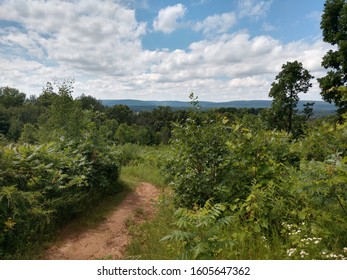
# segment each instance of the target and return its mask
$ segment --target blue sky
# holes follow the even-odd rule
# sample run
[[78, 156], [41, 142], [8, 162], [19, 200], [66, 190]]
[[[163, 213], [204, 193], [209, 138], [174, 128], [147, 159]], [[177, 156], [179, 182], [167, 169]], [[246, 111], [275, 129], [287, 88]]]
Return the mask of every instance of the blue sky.
[[[202, 0], [180, 1], [134, 0], [76, 0], [72, 1], [10, 0], [0, 0], [0, 63], [2, 71], [0, 86], [16, 87], [29, 95], [39, 95], [47, 81], [62, 81], [67, 78], [75, 78], [75, 97], [83, 93], [101, 99], [186, 100], [192, 90], [201, 100], [218, 101], [267, 99], [271, 85], [283, 64], [289, 61], [300, 60], [316, 79], [326, 74], [320, 65], [322, 56], [332, 47], [321, 40], [320, 19], [325, 0]], [[321, 100], [317, 83], [313, 81], [313, 87], [302, 99]]]

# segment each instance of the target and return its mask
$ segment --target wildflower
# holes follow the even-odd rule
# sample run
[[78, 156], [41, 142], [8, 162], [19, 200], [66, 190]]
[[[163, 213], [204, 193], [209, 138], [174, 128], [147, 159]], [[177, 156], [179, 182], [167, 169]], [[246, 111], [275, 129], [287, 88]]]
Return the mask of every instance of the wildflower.
[[302, 249], [300, 253], [301, 257], [302, 258], [303, 258], [309, 254], [303, 250]]
[[296, 249], [297, 248], [291, 248], [287, 250], [287, 253], [289, 257], [290, 257], [295, 253]]
[[338, 256], [336, 254], [332, 253], [331, 253], [328, 255], [326, 256], [333, 259], [337, 259]]

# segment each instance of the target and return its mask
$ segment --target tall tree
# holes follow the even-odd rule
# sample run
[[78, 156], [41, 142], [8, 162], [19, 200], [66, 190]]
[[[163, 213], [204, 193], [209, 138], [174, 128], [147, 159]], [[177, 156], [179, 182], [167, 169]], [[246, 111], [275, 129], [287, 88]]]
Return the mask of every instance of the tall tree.
[[124, 123], [128, 124], [129, 125], [133, 124], [134, 117], [134, 113], [133, 112], [127, 105], [119, 104], [112, 107], [107, 108], [106, 113], [107, 117], [111, 119], [115, 119], [119, 124]]
[[272, 106], [270, 112], [271, 113], [270, 117], [272, 126], [278, 129], [285, 130], [289, 133], [292, 132], [293, 126], [293, 117], [297, 110], [296, 109], [299, 98], [298, 93], [306, 93], [312, 85], [309, 80], [314, 77], [310, 75], [309, 71], [303, 68], [302, 63], [295, 61], [293, 62], [288, 62], [282, 66], [282, 70], [276, 77], [276, 81], [272, 83], [272, 87], [268, 96], [273, 98]]
[[329, 70], [326, 76], [319, 79], [318, 80], [321, 90], [321, 94], [324, 100], [330, 103], [334, 102], [336, 106], [340, 107], [339, 112], [343, 112], [347, 111], [347, 100], [342, 99], [341, 87], [346, 87], [347, 83], [347, 4], [345, 0], [326, 0], [321, 21], [321, 27], [324, 41], [333, 45], [335, 50], [329, 50], [322, 60], [322, 65], [325, 69]]
[[26, 96], [26, 95], [15, 88], [5, 87], [1, 87], [0, 90], [0, 104], [2, 104], [6, 109], [12, 107], [17, 107], [22, 106], [25, 100]]
[[40, 116], [39, 121], [38, 137], [41, 142], [45, 142], [59, 139], [59, 138], [63, 137], [67, 139], [77, 139], [81, 136], [84, 125], [84, 115], [79, 103], [72, 98], [74, 80], [67, 80], [60, 84], [59, 83], [58, 93], [42, 91], [48, 106], [46, 111]]
[[105, 106], [98, 100], [94, 97], [89, 95], [87, 96], [84, 94], [82, 94], [77, 100], [79, 101], [83, 110], [90, 110], [103, 112], [105, 110]]
[[6, 135], [7, 134], [10, 127], [10, 116], [6, 111], [2, 105], [0, 103], [0, 134]]

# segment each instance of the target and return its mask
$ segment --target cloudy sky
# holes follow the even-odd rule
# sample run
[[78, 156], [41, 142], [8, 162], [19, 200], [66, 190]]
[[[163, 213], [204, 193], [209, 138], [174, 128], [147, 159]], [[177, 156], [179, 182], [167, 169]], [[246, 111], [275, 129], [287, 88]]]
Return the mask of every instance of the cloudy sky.
[[[189, 1], [127, 0], [74, 0], [66, 1], [48, 0], [0, 0], [0, 86], [16, 87], [28, 95], [39, 95], [46, 83], [71, 78], [75, 79], [75, 96], [86, 94], [101, 99], [182, 100], [187, 100], [191, 90], [202, 100], [217, 101], [268, 99], [269, 90], [282, 65], [288, 61], [300, 60], [316, 79], [326, 73], [320, 66], [322, 57], [332, 46], [323, 43], [320, 27], [320, 18], [325, 0], [193, 0]], [[308, 100], [321, 100], [317, 84], [314, 80], [312, 89], [300, 98]]]

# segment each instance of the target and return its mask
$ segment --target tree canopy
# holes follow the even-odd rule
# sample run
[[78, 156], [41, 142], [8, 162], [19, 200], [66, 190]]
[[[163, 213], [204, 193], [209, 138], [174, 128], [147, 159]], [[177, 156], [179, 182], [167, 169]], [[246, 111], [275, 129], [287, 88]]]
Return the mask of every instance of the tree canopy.
[[276, 81], [272, 83], [271, 89], [268, 96], [274, 98], [270, 112], [273, 126], [278, 129], [287, 131], [288, 133], [292, 132], [293, 124], [293, 116], [296, 111], [296, 107], [299, 100], [298, 93], [306, 93], [312, 85], [310, 81], [313, 77], [308, 70], [304, 69], [302, 63], [296, 61], [292, 62], [288, 62], [282, 66], [282, 70], [276, 77]]
[[347, 110], [347, 101], [342, 98], [341, 90], [339, 88], [347, 85], [347, 4], [345, 0], [327, 0], [324, 6], [324, 9], [321, 21], [321, 27], [324, 41], [333, 45], [334, 49], [327, 52], [322, 61], [322, 66], [329, 71], [326, 76], [318, 79], [321, 90], [321, 94], [324, 100], [331, 103], [334, 102], [336, 106], [340, 107], [340, 111], [341, 113]]

